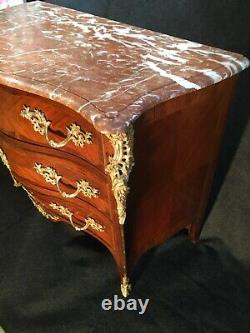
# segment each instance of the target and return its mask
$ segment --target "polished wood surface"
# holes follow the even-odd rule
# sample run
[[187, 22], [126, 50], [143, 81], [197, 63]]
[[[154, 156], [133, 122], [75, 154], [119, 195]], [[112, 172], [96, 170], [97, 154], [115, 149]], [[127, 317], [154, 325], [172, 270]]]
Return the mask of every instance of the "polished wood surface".
[[127, 223], [128, 255], [129, 270], [133, 268], [136, 262], [144, 252], [154, 246], [159, 244], [183, 229], [187, 229], [191, 240], [197, 240], [200, 232], [204, 213], [215, 167], [226, 115], [232, 95], [236, 77], [224, 81], [198, 92], [183, 96], [167, 102], [149, 111], [135, 123], [135, 158], [136, 162], [130, 178], [131, 190], [129, 198]]
[[35, 143], [44, 146], [48, 146], [45, 136], [42, 135], [35, 131], [30, 121], [20, 116], [24, 105], [27, 105], [34, 109], [42, 110], [45, 115], [47, 120], [52, 122], [49, 128], [49, 139], [59, 142], [64, 139], [67, 134], [67, 130], [66, 129], [69, 124], [76, 123], [85, 131], [92, 133], [92, 138], [93, 144], [85, 145], [82, 147], [77, 146], [71, 141], [66, 144], [61, 150], [65, 151], [84, 159], [95, 165], [104, 172], [103, 154], [102, 147], [102, 140], [105, 140], [95, 128], [78, 114], [72, 112], [69, 114], [70, 109], [63, 105], [46, 99], [32, 94], [25, 93], [25, 92], [0, 85], [1, 115], [0, 130], [10, 136], [25, 142]]
[[49, 148], [38, 147], [34, 145], [23, 143], [19, 141], [15, 141], [7, 136], [5, 135], [0, 136], [1, 147], [6, 154], [11, 167], [12, 173], [22, 178], [25, 186], [25, 182], [40, 186], [42, 191], [47, 191], [54, 192], [59, 194], [57, 186], [45, 181], [44, 177], [39, 174], [35, 169], [37, 162], [45, 167], [53, 168], [58, 174], [63, 176], [59, 182], [59, 189], [67, 194], [75, 193], [77, 183], [80, 179], [87, 180], [92, 187], [98, 190], [98, 195], [95, 197], [89, 197], [80, 192], [77, 196], [67, 200], [80, 204], [84, 200], [111, 218], [109, 202], [107, 199], [109, 190], [109, 181], [107, 176], [85, 161], [83, 159], [75, 158], [69, 154], [61, 153], [55, 154], [53, 149]]

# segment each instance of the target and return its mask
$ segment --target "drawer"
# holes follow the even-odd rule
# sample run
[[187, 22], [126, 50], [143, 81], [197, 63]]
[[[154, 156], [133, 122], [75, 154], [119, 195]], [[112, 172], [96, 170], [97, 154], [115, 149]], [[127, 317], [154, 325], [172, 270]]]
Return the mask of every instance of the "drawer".
[[10, 136], [18, 139], [22, 141], [34, 143], [68, 152], [81, 157], [104, 171], [104, 165], [102, 147], [102, 135], [96, 131], [93, 126], [77, 113], [70, 109], [60, 104], [41, 97], [22, 92], [14, 89], [4, 88], [0, 86], [0, 98], [1, 102], [0, 109], [0, 130]]
[[48, 195], [52, 195], [58, 198], [66, 199], [73, 204], [81, 205], [86, 202], [110, 218], [109, 191], [109, 183], [106, 175], [89, 163], [81, 159], [65, 153], [48, 148], [43, 148], [30, 144], [19, 142], [17, 140], [9, 138], [6, 135], [0, 134], [0, 147], [5, 154], [11, 167], [11, 171], [15, 178], [23, 184], [30, 183], [34, 188]]
[[115, 233], [114, 231], [114, 227], [110, 221], [106, 217], [93, 207], [88, 204], [87, 202], [83, 203], [79, 206], [74, 203], [59, 199], [52, 196], [47, 196], [33, 190], [27, 185], [24, 189], [26, 190], [29, 196], [33, 203], [37, 208], [45, 217], [54, 222], [64, 222], [70, 225], [78, 231], [82, 231], [86, 232], [90, 234], [102, 242], [103, 244], [112, 249], [115, 243], [114, 238]]

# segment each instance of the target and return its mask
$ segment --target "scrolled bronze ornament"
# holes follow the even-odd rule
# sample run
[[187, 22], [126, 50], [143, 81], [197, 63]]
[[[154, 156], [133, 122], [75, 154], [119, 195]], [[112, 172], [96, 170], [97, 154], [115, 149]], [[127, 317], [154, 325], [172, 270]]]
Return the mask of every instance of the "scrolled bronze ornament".
[[61, 190], [60, 187], [60, 181], [62, 178], [55, 169], [49, 166], [43, 166], [43, 165], [39, 163], [35, 163], [34, 169], [35, 169], [37, 173], [43, 177], [45, 181], [57, 187], [58, 192], [65, 198], [73, 198], [77, 197], [78, 194], [82, 193], [85, 197], [92, 198], [97, 198], [100, 194], [99, 190], [96, 189], [91, 186], [88, 181], [82, 179], [77, 181], [76, 184], [76, 191], [72, 193], [67, 193]]
[[82, 131], [80, 125], [73, 123], [66, 127], [67, 135], [65, 139], [60, 142], [56, 142], [49, 138], [49, 128], [51, 124], [51, 121], [47, 120], [45, 114], [40, 110], [36, 109], [32, 109], [31, 107], [24, 105], [21, 111], [21, 116], [26, 119], [30, 121], [33, 126], [34, 131], [45, 137], [47, 142], [51, 147], [56, 148], [60, 148], [65, 146], [68, 142], [72, 141], [76, 146], [83, 147], [87, 144], [93, 144], [92, 137], [92, 132], [86, 132]]
[[79, 231], [83, 231], [89, 228], [91, 228], [100, 232], [102, 232], [104, 231], [104, 227], [93, 219], [94, 218], [88, 217], [84, 219], [85, 225], [82, 227], [77, 227], [73, 221], [73, 212], [68, 209], [68, 208], [61, 205], [59, 205], [55, 203], [50, 203], [49, 207], [50, 206], [53, 209], [57, 211], [62, 215], [68, 219], [75, 230]]
[[111, 134], [107, 135], [112, 144], [114, 151], [114, 155], [109, 157], [109, 163], [106, 167], [106, 171], [109, 175], [111, 179], [112, 183], [112, 188], [117, 205], [117, 211], [119, 219], [119, 224], [124, 224], [126, 217], [126, 206], [127, 196], [129, 192], [128, 182], [130, 173], [134, 164], [133, 149], [134, 136], [134, 132], [132, 126], [125, 132], [115, 134]]

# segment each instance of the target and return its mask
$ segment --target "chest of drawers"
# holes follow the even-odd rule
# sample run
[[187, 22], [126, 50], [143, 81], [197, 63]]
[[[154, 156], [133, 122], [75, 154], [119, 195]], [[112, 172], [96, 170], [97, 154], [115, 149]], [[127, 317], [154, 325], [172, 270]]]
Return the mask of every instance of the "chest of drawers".
[[248, 67], [249, 61], [241, 55], [127, 25], [38, 1], [2, 11], [0, 15], [0, 69], [0, 155], [4, 164], [8, 167], [15, 186], [22, 186], [40, 213], [53, 222], [65, 222], [78, 231], [85, 231], [102, 242], [111, 252], [116, 262], [121, 279], [121, 293], [126, 297], [130, 289], [129, 276], [139, 258], [149, 249], [161, 243], [185, 228], [193, 242], [199, 237], [205, 208], [212, 180], [226, 117], [238, 73]]

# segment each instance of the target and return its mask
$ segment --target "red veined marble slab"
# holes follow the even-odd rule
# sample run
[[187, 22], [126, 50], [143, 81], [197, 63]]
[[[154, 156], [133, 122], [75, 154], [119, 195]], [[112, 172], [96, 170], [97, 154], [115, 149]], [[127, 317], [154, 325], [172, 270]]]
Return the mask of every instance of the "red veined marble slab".
[[64, 104], [80, 114], [94, 125], [101, 133], [111, 133], [125, 130], [127, 126], [147, 110], [160, 103], [181, 95], [204, 88], [232, 76], [248, 67], [249, 63], [248, 59], [241, 55], [163, 34], [139, 28], [69, 9], [37, 1], [0, 11], [0, 83], [48, 98]]

